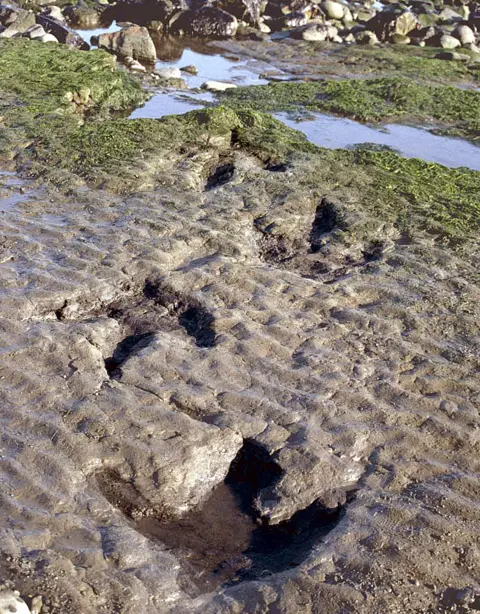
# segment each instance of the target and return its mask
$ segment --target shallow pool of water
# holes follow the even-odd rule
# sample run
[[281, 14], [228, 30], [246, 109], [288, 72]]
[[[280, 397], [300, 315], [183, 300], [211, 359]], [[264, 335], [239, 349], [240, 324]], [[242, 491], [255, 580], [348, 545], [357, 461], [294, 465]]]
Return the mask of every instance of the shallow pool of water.
[[154, 96], [143, 106], [137, 109], [131, 114], [130, 119], [148, 118], [155, 119], [168, 115], [178, 115], [183, 114], [195, 109], [201, 108], [207, 102], [213, 102], [213, 96], [208, 92], [190, 93], [184, 97], [173, 95], [169, 93], [159, 93]]
[[90, 43], [92, 36], [98, 36], [102, 34], [115, 32], [120, 30], [123, 28], [114, 21], [109, 26], [95, 29], [85, 30], [75, 30], [77, 34], [81, 36], [86, 42]]
[[306, 121], [296, 121], [291, 119], [284, 113], [275, 116], [288, 126], [303, 132], [312, 143], [326, 148], [347, 148], [366, 143], [370, 143], [392, 147], [405, 157], [413, 157], [441, 164], [452, 168], [465, 166], [471, 169], [480, 171], [480, 148], [462, 139], [446, 137], [435, 135], [424, 129], [395, 124], [390, 124], [380, 128], [376, 128], [348, 119], [319, 114], [315, 115], [314, 119]]
[[252, 60], [238, 60], [234, 58], [227, 58], [218, 54], [209, 54], [187, 47], [182, 50], [180, 57], [173, 60], [162, 59], [161, 48], [157, 47], [157, 51], [160, 58], [157, 63], [157, 68], [168, 67], [182, 68], [191, 65], [196, 67], [198, 74], [192, 75], [184, 72], [182, 75], [192, 88], [200, 87], [205, 81], [210, 80], [222, 81], [242, 85], [256, 85], [269, 83], [268, 81], [260, 76], [265, 70], [272, 69], [268, 64]]

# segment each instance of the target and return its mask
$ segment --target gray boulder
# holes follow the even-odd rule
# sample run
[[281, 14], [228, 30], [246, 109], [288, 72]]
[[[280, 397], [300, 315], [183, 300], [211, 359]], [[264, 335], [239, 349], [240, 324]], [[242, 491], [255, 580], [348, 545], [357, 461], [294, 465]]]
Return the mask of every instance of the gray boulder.
[[21, 12], [24, 12], [20, 9], [11, 7], [10, 5], [0, 4], [0, 25], [7, 27], [15, 22]]
[[367, 30], [374, 32], [378, 39], [383, 42], [391, 40], [394, 34], [399, 34], [405, 36], [417, 27], [417, 20], [414, 14], [408, 11], [399, 14], [392, 11], [382, 11], [366, 23]]
[[464, 46], [468, 44], [475, 44], [475, 35], [473, 31], [469, 26], [465, 25], [457, 26], [453, 32], [453, 36], [459, 39], [462, 45]]
[[326, 14], [329, 19], [342, 20], [345, 14], [345, 7], [341, 4], [332, 0], [326, 0], [321, 5]]
[[461, 46], [461, 42], [456, 38], [453, 36], [446, 34], [444, 34], [440, 39], [440, 44], [443, 49], [451, 50]]
[[61, 43], [84, 50], [88, 50], [90, 47], [80, 35], [73, 31], [60, 21], [51, 16], [42, 13], [36, 16], [36, 23], [42, 26], [47, 34], [51, 34]]
[[292, 38], [300, 39], [305, 41], [318, 42], [329, 40], [335, 41], [338, 37], [338, 29], [333, 26], [317, 22], [311, 22], [306, 25], [296, 29], [291, 34]]
[[[0, 35], [0, 37], [7, 38], [11, 38], [15, 36], [23, 34], [26, 30], [35, 25], [35, 16], [33, 11], [19, 11], [16, 15], [16, 17], [12, 23], [6, 27], [6, 28]], [[13, 14], [10, 16], [13, 17]]]
[[82, 0], [75, 5], [71, 5], [65, 8], [64, 14], [69, 24], [73, 27], [81, 29], [93, 29], [104, 25], [103, 14], [107, 7], [98, 3], [91, 5], [88, 4]]
[[98, 38], [98, 46], [111, 52], [121, 58], [130, 57], [140, 62], [148, 64], [154, 64], [157, 56], [155, 46], [146, 28], [138, 25], [133, 25], [117, 32], [101, 34]]
[[229, 38], [235, 36], [238, 26], [238, 21], [234, 16], [221, 9], [213, 7], [204, 7], [198, 10], [189, 10], [182, 13], [179, 16], [170, 27], [171, 34], [197, 37], [220, 38]]

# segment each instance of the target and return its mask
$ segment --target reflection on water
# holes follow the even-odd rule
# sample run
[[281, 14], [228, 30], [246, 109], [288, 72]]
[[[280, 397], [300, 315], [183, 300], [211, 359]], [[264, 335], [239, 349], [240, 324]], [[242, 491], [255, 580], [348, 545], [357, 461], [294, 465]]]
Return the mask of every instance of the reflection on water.
[[[422, 129], [394, 124], [379, 128], [366, 125], [349, 119], [317, 114], [311, 120], [298, 122], [283, 113], [274, 115], [286, 125], [303, 132], [312, 143], [329, 148], [348, 148], [358, 145], [368, 143], [390, 147], [407, 157], [414, 157], [455, 168], [463, 166], [480, 171], [480, 148], [461, 139], [438, 136]], [[157, 67], [173, 67], [182, 68], [189, 65], [196, 66], [197, 74], [193, 75], [184, 72], [183, 76], [191, 88], [199, 88], [205, 81], [212, 80], [236, 83], [243, 85], [263, 84], [269, 82], [259, 76], [271, 68], [267, 63], [224, 56], [205, 43], [184, 38], [163, 36], [157, 33], [152, 33], [158, 57]], [[213, 100], [212, 96], [205, 92], [186, 95], [173, 91], [169, 93], [160, 92], [154, 96], [142, 107], [135, 110], [129, 118], [158, 118], [168, 115], [183, 114]], [[107, 28], [77, 32], [85, 38], [119, 30], [121, 26], [114, 22]]]
[[95, 29], [87, 30], [75, 30], [77, 34], [81, 36], [83, 39], [91, 44], [91, 37], [95, 36], [95, 37], [106, 33], [110, 33], [118, 31], [123, 28], [114, 21], [108, 26]]
[[288, 126], [303, 132], [312, 143], [326, 148], [346, 148], [365, 143], [370, 143], [392, 147], [406, 157], [414, 157], [454, 168], [463, 166], [480, 171], [480, 148], [462, 139], [437, 136], [423, 129], [395, 124], [390, 124], [380, 128], [375, 128], [344, 118], [340, 118], [316, 113], [313, 120], [299, 122], [291, 119], [284, 113], [275, 116]]
[[182, 68], [189, 65], [194, 65], [198, 72], [197, 76], [183, 73], [190, 87], [199, 87], [207, 80], [223, 81], [237, 83], [241, 85], [265, 84], [269, 82], [259, 76], [260, 74], [271, 67], [263, 62], [248, 60], [242, 60], [238, 58], [221, 55], [212, 48], [200, 42], [182, 38], [157, 35], [153, 37], [157, 51], [158, 62], [156, 67], [173, 67]]

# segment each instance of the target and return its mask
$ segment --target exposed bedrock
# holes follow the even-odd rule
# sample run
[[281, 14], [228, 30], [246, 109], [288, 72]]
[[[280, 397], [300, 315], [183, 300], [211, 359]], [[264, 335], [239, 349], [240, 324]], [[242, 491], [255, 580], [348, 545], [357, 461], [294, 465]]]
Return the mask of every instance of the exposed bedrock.
[[229, 148], [222, 139], [222, 156], [214, 149], [157, 160], [155, 189], [128, 195], [72, 188], [69, 195], [22, 185], [28, 200], [2, 216], [0, 355], [2, 417], [0, 479], [0, 575], [15, 582], [22, 595], [42, 594], [51, 614], [275, 612], [307, 613], [443, 611], [445, 603], [475, 605], [479, 554], [475, 539], [478, 522], [478, 327], [480, 303], [474, 253], [463, 257], [412, 223], [407, 237], [389, 212], [370, 209], [366, 197], [370, 176], [358, 190], [362, 170], [343, 167], [333, 180], [326, 175], [327, 161], [305, 154], [272, 164], [239, 148]]

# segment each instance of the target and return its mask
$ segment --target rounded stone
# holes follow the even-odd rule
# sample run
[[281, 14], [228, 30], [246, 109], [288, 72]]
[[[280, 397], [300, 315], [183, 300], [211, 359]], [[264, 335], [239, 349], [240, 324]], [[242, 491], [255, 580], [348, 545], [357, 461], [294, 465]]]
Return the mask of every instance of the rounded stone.
[[440, 44], [443, 49], [451, 50], [456, 48], [460, 46], [461, 44], [460, 40], [450, 35], [446, 34], [442, 36], [440, 40]]
[[53, 35], [49, 33], [47, 33], [42, 36], [35, 39], [33, 40], [37, 40], [43, 43], [49, 43], [47, 42], [57, 43], [59, 42], [57, 38]]
[[31, 614], [31, 612], [27, 605], [20, 596], [18, 591], [6, 590], [2, 590], [0, 593], [0, 614]]
[[473, 44], [475, 43], [475, 35], [473, 31], [470, 27], [465, 25], [461, 25], [456, 28], [453, 33], [454, 36], [459, 39], [462, 45]]
[[332, 0], [327, 0], [321, 5], [327, 15], [329, 19], [336, 19], [340, 20], [344, 17], [345, 11], [344, 6], [339, 3]]
[[212, 91], [224, 91], [228, 89], [236, 88], [237, 86], [235, 84], [216, 81], [210, 81], [204, 82], [200, 88]]
[[153, 73], [162, 79], [181, 79], [181, 70], [177, 67], [161, 67], [154, 70]]

